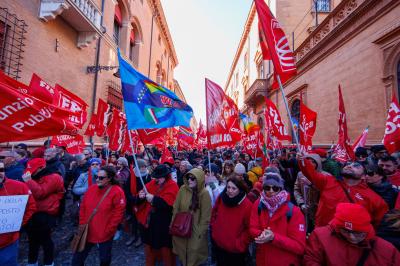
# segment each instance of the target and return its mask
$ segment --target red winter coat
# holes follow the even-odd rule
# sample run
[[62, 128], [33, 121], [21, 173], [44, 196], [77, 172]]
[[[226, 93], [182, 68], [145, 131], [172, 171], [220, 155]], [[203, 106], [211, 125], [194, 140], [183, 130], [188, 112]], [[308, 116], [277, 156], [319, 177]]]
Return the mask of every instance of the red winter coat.
[[65, 191], [62, 177], [59, 174], [53, 173], [42, 177], [37, 180], [30, 180], [26, 182], [26, 183], [31, 191], [36, 203], [37, 208], [37, 212], [45, 212], [51, 215], [57, 215], [59, 211], [60, 201], [62, 198]]
[[[126, 204], [124, 192], [118, 185], [113, 185], [109, 193], [98, 208], [96, 213], [90, 222], [88, 232], [87, 241], [91, 243], [100, 243], [105, 242], [113, 238], [117, 230], [118, 225], [122, 222]], [[80, 208], [79, 224], [86, 224], [90, 216], [106, 191], [107, 188], [100, 189], [97, 185], [91, 185], [83, 197], [83, 199]]]
[[304, 253], [306, 240], [305, 221], [304, 216], [298, 207], [293, 206], [291, 219], [286, 216], [289, 210], [288, 204], [282, 204], [270, 219], [268, 209], [262, 209], [260, 215], [258, 212], [259, 199], [253, 204], [252, 209], [250, 223], [250, 235], [254, 238], [258, 237], [262, 232], [265, 229], [269, 227], [274, 234], [274, 239], [270, 242], [262, 244], [257, 244], [256, 255], [256, 262], [257, 266], [277, 266], [300, 265], [301, 259]]
[[[356, 265], [362, 254], [364, 248], [371, 248], [370, 243], [366, 243], [363, 248], [348, 242], [335, 233], [333, 228], [329, 225], [317, 228], [316, 228], [308, 240], [306, 251], [304, 258], [304, 265], [308, 266], [327, 265], [325, 266], [341, 265], [345, 266]], [[400, 265], [400, 255], [396, 248], [390, 243], [378, 237], [376, 237], [371, 240], [374, 241], [373, 247], [369, 254], [364, 266], [373, 266]]]
[[225, 205], [219, 196], [212, 210], [211, 219], [210, 223], [211, 227], [212, 237], [218, 247], [232, 253], [244, 253], [247, 249], [251, 241], [249, 233], [249, 219], [251, 212], [252, 204], [250, 200], [246, 198], [237, 206], [233, 207], [229, 207]]
[[388, 177], [388, 182], [390, 182], [390, 183], [398, 188], [400, 188], [400, 172], [398, 169], [393, 175], [389, 176]]
[[[31, 192], [25, 183], [6, 178], [4, 184], [3, 182], [3, 187], [0, 188], [0, 196], [24, 195], [29, 195], [23, 218], [22, 225], [25, 225], [29, 220], [33, 214], [36, 210], [36, 205], [33, 197], [31, 194]], [[11, 232], [9, 233], [0, 234], [0, 249], [9, 245], [15, 242], [19, 237], [19, 232]]]
[[[316, 171], [313, 164], [308, 160], [304, 160], [304, 165], [300, 162], [299, 164], [300, 170], [313, 184], [320, 192], [320, 198], [316, 215], [316, 227], [326, 225], [333, 219], [337, 204], [343, 202], [349, 202], [349, 200], [342, 188], [338, 180], [333, 176], [329, 174]], [[384, 200], [377, 194], [369, 188], [365, 182], [359, 184], [354, 186], [348, 186], [345, 182], [341, 182], [350, 195], [354, 202], [363, 206], [369, 211], [372, 219], [372, 224], [376, 227], [378, 226], [385, 213], [388, 211], [388, 207]]]

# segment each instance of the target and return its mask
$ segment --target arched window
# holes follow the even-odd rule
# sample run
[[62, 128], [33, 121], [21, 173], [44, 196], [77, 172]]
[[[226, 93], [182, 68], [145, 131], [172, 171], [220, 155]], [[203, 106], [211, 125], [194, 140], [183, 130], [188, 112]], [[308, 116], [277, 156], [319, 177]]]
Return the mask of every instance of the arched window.
[[161, 84], [162, 75], [161, 68], [160, 64], [158, 63], [156, 66], [156, 83]]
[[399, 101], [400, 99], [400, 59], [397, 65], [397, 82], [398, 96]]
[[[300, 101], [299, 99], [295, 99], [292, 103], [291, 108], [291, 115], [294, 127], [295, 127], [296, 133], [298, 136], [298, 127], [300, 116]], [[292, 143], [295, 143], [295, 140], [293, 132], [292, 133]]]
[[139, 62], [139, 58], [140, 38], [139, 31], [136, 25], [132, 23], [132, 27], [130, 35], [130, 36], [129, 57], [135, 67], [138, 68]]
[[122, 14], [120, 6], [118, 4], [116, 5], [115, 6], [114, 22], [113, 27], [113, 37], [114, 41], [118, 46], [120, 42], [120, 33], [122, 25]]
[[162, 71], [161, 78], [161, 85], [165, 87], [166, 85], [166, 76], [165, 71]]

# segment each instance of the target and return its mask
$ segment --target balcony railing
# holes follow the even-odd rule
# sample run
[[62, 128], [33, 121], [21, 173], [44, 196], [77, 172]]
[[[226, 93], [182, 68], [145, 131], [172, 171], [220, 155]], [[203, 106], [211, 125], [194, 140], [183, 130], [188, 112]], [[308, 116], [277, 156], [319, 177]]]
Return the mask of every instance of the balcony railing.
[[267, 89], [268, 83], [268, 79], [256, 79], [251, 85], [249, 89], [245, 92], [245, 97], [244, 102], [248, 105], [250, 106], [254, 104], [257, 99], [257, 98], [266, 96], [267, 95], [268, 87]]
[[77, 42], [77, 46], [81, 48], [86, 47], [92, 41], [98, 38], [102, 31], [101, 20], [102, 13], [98, 7], [90, 0], [41, 0], [39, 16], [41, 20], [47, 21], [55, 19], [59, 15], [71, 25], [79, 34]]

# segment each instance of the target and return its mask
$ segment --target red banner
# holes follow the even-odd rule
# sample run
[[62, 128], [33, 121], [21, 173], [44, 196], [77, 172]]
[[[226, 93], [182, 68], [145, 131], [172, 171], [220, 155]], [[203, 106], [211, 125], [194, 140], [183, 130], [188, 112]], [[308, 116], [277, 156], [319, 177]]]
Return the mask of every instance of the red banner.
[[185, 141], [186, 143], [190, 145], [194, 144], [195, 138], [194, 139], [194, 134], [191, 128], [187, 127], [180, 126], [179, 128], [178, 135], [178, 142], [181, 140]]
[[107, 128], [107, 135], [109, 139], [109, 149], [113, 151], [120, 151], [124, 143], [124, 139], [126, 127], [126, 121], [125, 114], [114, 108], [112, 112], [112, 117], [110, 123]]
[[273, 63], [274, 67], [274, 76], [279, 75], [282, 83], [283, 84], [292, 77], [296, 75], [295, 58], [285, 34], [279, 23], [275, 18], [270, 10], [264, 0], [255, 0], [255, 5], [258, 15], [259, 20], [261, 25], [262, 32], [264, 33], [266, 42], [268, 46], [268, 50], [266, 51], [262, 50], [264, 53], [269, 51], [269, 55], [262, 55], [266, 58], [270, 57]]
[[240, 129], [238, 108], [231, 98], [226, 95], [220, 86], [206, 78], [205, 82], [206, 90], [206, 102], [208, 146], [213, 149], [219, 147], [234, 147], [236, 143], [240, 141], [242, 133]]
[[67, 110], [59, 108], [46, 102], [44, 102], [29, 95], [19, 92], [17, 87], [11, 87], [4, 83], [0, 83], [0, 133], [0, 142], [27, 140], [61, 134], [76, 134], [77, 128], [67, 119], [71, 113]]
[[300, 151], [304, 153], [307, 153], [312, 150], [312, 138], [314, 134], [316, 129], [316, 125], [317, 113], [308, 108], [301, 100], [300, 105], [300, 110], [299, 133], [299, 137]]
[[266, 105], [265, 120], [267, 124], [267, 126], [270, 130], [271, 134], [279, 140], [281, 141], [286, 140], [291, 141], [291, 137], [287, 132], [278, 110], [273, 102], [267, 98], [266, 99]]
[[75, 154], [82, 153], [85, 147], [85, 144], [83, 136], [79, 135], [72, 136], [68, 135], [57, 135], [59, 136], [54, 136], [52, 137], [51, 146], [61, 146], [66, 147], [67, 152], [71, 154]]
[[174, 160], [172, 155], [170, 151], [166, 145], [164, 145], [164, 147], [161, 158], [160, 157], [160, 162], [161, 164], [166, 163], [170, 163], [172, 165], [174, 164]]
[[387, 119], [386, 123], [385, 134], [383, 139], [383, 143], [390, 154], [400, 150], [400, 108], [399, 104], [396, 99], [394, 92], [393, 91], [393, 96], [392, 101], [389, 107]]
[[339, 126], [338, 133], [338, 142], [333, 152], [335, 155], [335, 160], [342, 162], [347, 162], [349, 161], [354, 160], [355, 156], [353, 151], [349, 143], [350, 143], [348, 136], [347, 127], [347, 121], [345, 109], [340, 84], [339, 86], [339, 113], [338, 122]]
[[[123, 145], [121, 149], [121, 153], [123, 154], [127, 152], [132, 153], [132, 150], [129, 137], [129, 131], [125, 124], [124, 136]], [[138, 145], [138, 135], [136, 131], [137, 130], [131, 130], [131, 135], [135, 153], [137, 153]]]
[[167, 128], [158, 128], [154, 129], [143, 129], [137, 130], [138, 136], [139, 134], [139, 139], [144, 145], [148, 144], [159, 145], [160, 143], [164, 143], [165, 136], [167, 135]]
[[26, 85], [6, 75], [0, 70], [0, 83], [6, 84], [11, 88], [16, 90], [20, 92], [20, 93], [29, 94], [30, 90], [29, 86]]
[[58, 98], [58, 106], [65, 109], [69, 110], [72, 112], [70, 116], [69, 117], [70, 122], [76, 125], [78, 128], [82, 128], [85, 123], [86, 123], [87, 117], [87, 113], [86, 109], [88, 105], [79, 97], [68, 90], [57, 84], [56, 83], [55, 88], [59, 95]]
[[84, 134], [84, 135], [89, 136], [94, 136], [96, 128], [97, 120], [97, 116], [94, 112], [92, 115], [89, 123]]
[[195, 144], [196, 145], [198, 149], [204, 149], [207, 145], [207, 134], [205, 126], [203, 125], [201, 120], [200, 119], [199, 127], [197, 133]]
[[57, 104], [57, 100], [59, 96], [58, 92], [53, 87], [43, 80], [37, 75], [34, 73], [32, 75], [29, 87], [29, 94], [34, 97], [49, 103], [52, 104]]
[[353, 152], [355, 152], [358, 147], [365, 147], [366, 142], [367, 140], [369, 128], [369, 126], [368, 126], [357, 139], [353, 144], [352, 147]]
[[111, 114], [111, 109], [109, 105], [104, 101], [100, 98], [99, 98], [98, 102], [97, 111], [97, 116], [96, 131], [96, 135], [100, 137], [103, 137], [106, 133], [106, 129], [109, 122], [109, 117]]

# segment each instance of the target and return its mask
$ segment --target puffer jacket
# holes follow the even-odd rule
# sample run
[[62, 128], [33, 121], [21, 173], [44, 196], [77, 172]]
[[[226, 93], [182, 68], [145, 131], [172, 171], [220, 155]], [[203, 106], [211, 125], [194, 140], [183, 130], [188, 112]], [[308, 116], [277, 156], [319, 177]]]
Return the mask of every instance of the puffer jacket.
[[262, 175], [262, 168], [260, 166], [256, 166], [252, 168], [247, 172], [248, 177], [252, 184], [254, 187], [254, 185], [259, 179]]

